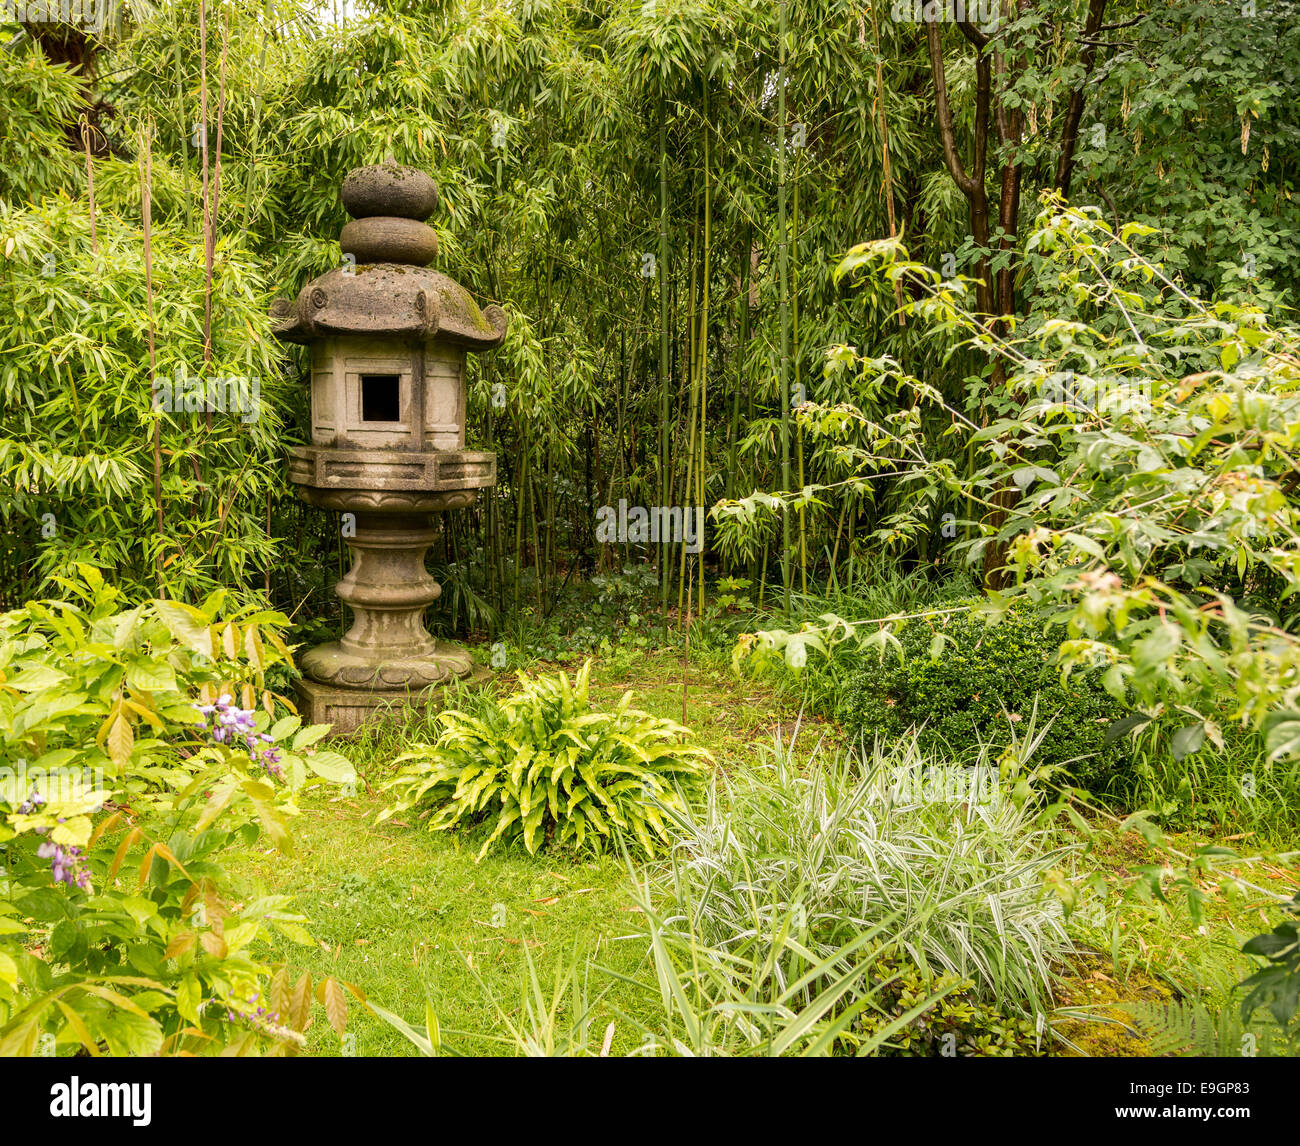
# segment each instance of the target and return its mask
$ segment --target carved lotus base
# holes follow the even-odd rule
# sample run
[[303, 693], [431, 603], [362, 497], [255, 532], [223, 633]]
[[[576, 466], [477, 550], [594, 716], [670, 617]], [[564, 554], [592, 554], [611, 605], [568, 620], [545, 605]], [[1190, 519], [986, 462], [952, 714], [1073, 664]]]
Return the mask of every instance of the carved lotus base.
[[[411, 709], [423, 714], [440, 711], [449, 701], [448, 689], [454, 689], [455, 682], [434, 685], [421, 689], [364, 689], [336, 687], [304, 678], [295, 683], [299, 710], [305, 722], [332, 724], [332, 736], [350, 736], [366, 725], [396, 718]], [[476, 685], [489, 678], [492, 674], [481, 666], [475, 666], [469, 676], [457, 679], [464, 683]]]
[[400, 656], [369, 655], [350, 651], [340, 642], [333, 642], [312, 648], [300, 656], [300, 667], [305, 675], [316, 682], [342, 688], [377, 690], [390, 689], [422, 689], [471, 676], [474, 663], [468, 650], [455, 643], [431, 640], [433, 649], [423, 654]]

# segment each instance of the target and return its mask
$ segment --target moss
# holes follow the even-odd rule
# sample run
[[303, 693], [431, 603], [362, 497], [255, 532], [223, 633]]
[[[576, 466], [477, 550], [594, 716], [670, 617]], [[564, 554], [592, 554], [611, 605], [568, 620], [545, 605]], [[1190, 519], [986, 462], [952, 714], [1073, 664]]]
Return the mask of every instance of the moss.
[[1176, 994], [1166, 983], [1136, 970], [1121, 980], [1113, 975], [1109, 963], [1099, 956], [1085, 955], [1075, 960], [1057, 990], [1058, 1007], [1085, 1009], [1095, 1016], [1094, 1020], [1070, 1019], [1055, 1024], [1056, 1032], [1076, 1046], [1078, 1051], [1058, 1043], [1058, 1054], [1064, 1057], [1116, 1057], [1133, 1058], [1152, 1057], [1151, 1047], [1145, 1039], [1133, 1032], [1131, 1018], [1121, 1008], [1121, 1004], [1139, 1001], [1160, 1002], [1172, 1000]]

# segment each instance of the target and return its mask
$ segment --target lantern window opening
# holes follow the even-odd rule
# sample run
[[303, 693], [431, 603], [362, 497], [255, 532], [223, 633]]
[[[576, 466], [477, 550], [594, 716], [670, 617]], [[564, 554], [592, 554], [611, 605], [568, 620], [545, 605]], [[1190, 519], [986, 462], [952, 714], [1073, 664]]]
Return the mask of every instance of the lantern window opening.
[[361, 421], [366, 422], [400, 422], [400, 374], [360, 374], [361, 398]]

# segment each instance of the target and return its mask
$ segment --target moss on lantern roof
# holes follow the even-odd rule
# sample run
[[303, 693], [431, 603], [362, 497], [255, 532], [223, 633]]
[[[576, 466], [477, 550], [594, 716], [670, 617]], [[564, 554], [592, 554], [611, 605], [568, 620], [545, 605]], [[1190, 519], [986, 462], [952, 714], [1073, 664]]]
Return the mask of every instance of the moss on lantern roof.
[[[507, 319], [503, 310], [493, 304], [482, 311], [467, 290], [442, 273], [401, 260], [405, 256], [426, 260], [437, 250], [432, 231], [416, 221], [432, 210], [438, 198], [431, 178], [413, 169], [384, 164], [350, 171], [342, 186], [346, 206], [364, 225], [351, 224], [353, 238], [364, 234], [365, 243], [351, 242], [352, 246], [390, 259], [336, 268], [310, 281], [293, 300], [277, 299], [271, 308], [272, 330], [281, 341], [306, 343], [316, 338], [342, 334], [435, 338], [479, 350], [495, 347], [505, 338]], [[422, 242], [422, 231], [429, 230], [430, 243]]]
[[482, 311], [467, 290], [446, 276], [427, 268], [390, 264], [362, 264], [355, 267], [336, 268], [308, 283], [293, 301], [277, 300], [271, 311], [273, 333], [282, 341], [305, 343], [317, 338], [340, 334], [409, 336], [443, 340], [480, 350], [495, 347], [503, 341], [508, 323], [504, 311], [494, 304]]

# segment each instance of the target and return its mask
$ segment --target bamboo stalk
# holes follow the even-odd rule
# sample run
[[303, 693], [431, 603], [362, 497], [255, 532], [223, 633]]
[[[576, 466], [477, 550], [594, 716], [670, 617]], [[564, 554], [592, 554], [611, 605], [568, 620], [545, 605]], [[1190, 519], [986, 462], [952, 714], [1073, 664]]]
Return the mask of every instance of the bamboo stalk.
[[[544, 551], [538, 539], [537, 503], [535, 485], [532, 493], [534, 546], [534, 560], [537, 577], [538, 606], [541, 611], [543, 597], [548, 594], [550, 542], [554, 532], [554, 519], [551, 510], [554, 485], [551, 461], [552, 438], [548, 435], [542, 460], [544, 478], [546, 483], [547, 543]], [[554, 279], [554, 264], [552, 252], [548, 251], [545, 266], [546, 280], [544, 300], [542, 310], [542, 342], [544, 349], [547, 389], [547, 394], [554, 394], [553, 369], [554, 355], [550, 335], [554, 333], [555, 324], [552, 312], [552, 298]]]
[[[795, 247], [795, 255], [791, 301], [793, 324], [793, 354], [795, 389], [803, 398], [800, 368], [798, 309], [798, 241], [799, 217], [799, 161], [797, 153], [794, 162], [794, 191], [792, 237]], [[808, 590], [807, 569], [807, 536], [806, 507], [801, 504], [798, 510], [801, 591], [806, 595]], [[796, 440], [798, 484], [801, 494], [805, 484], [804, 437], [802, 423], [796, 423]]]
[[[778, 80], [777, 84], [779, 140], [778, 149], [778, 248], [780, 335], [779, 380], [781, 407], [782, 445], [782, 490], [790, 491], [790, 411], [789, 368], [790, 336], [788, 302], [788, 244], [786, 222], [786, 149], [788, 128], [786, 114], [785, 81], [787, 0], [780, 0], [778, 16]], [[790, 567], [791, 529], [789, 512], [782, 509], [782, 552], [781, 557], [784, 608], [787, 615], [791, 610], [791, 572]]]
[[515, 495], [515, 557], [514, 580], [514, 608], [517, 614], [519, 607], [523, 564], [525, 497], [529, 482], [528, 466], [529, 458], [529, 435], [526, 422], [520, 445], [520, 460]]
[[[485, 599], [496, 608], [497, 604], [492, 544], [492, 503], [489, 499], [495, 495], [499, 486], [489, 491], [484, 491], [476, 503], [479, 513], [475, 519], [481, 526], [482, 549], [484, 557], [484, 577]], [[480, 366], [486, 398], [484, 424], [485, 446], [489, 453], [494, 452], [493, 415], [491, 372], [491, 362], [485, 359]], [[465, 416], [468, 424], [469, 414], [468, 395]]]
[[689, 645], [690, 641], [691, 617], [688, 594], [688, 604], [685, 619], [685, 632], [682, 667], [683, 671], [682, 682], [682, 725], [686, 726], [687, 720], [688, 676], [689, 668]]
[[537, 604], [539, 616], [542, 612], [544, 592], [542, 573], [541, 549], [538, 530], [538, 522], [536, 482], [535, 477], [530, 474], [529, 489], [530, 519], [532, 527], [532, 537], [536, 578]]
[[[659, 101], [659, 242], [658, 277], [660, 312], [659, 382], [660, 386], [660, 505], [670, 505], [669, 430], [670, 406], [669, 379], [668, 248], [667, 198], [668, 194], [666, 137], [666, 101], [661, 94]], [[664, 635], [667, 635], [670, 568], [667, 545], [661, 544], [657, 555], [661, 578], [661, 610]]]
[[[147, 343], [151, 409], [153, 400], [156, 366], [155, 323], [153, 300], [151, 208], [151, 187], [152, 179], [151, 162], [152, 132], [146, 127], [141, 127], [142, 230], [143, 234], [147, 324]], [[165, 523], [161, 489], [161, 452], [160, 433], [161, 411], [153, 410], [152, 452], [153, 456], [153, 491], [155, 506], [155, 528], [158, 538], [155, 554], [155, 569], [158, 582], [158, 594], [161, 599], [164, 595], [161, 541]]]
[[[204, 332], [203, 359], [205, 370], [211, 359], [211, 293], [213, 270], [213, 255], [209, 214], [211, 206], [209, 178], [207, 65], [207, 40], [206, 31], [207, 17], [206, 0], [199, 0], [200, 76], [200, 137], [201, 161], [202, 227], [204, 246], [205, 274]], [[206, 425], [211, 428], [211, 411], [206, 411]]]
[[90, 135], [91, 128], [88, 119], [83, 116], [81, 123], [81, 132], [85, 149], [87, 179], [88, 183], [88, 204], [91, 246], [93, 256], [98, 254], [94, 181]]
[[[182, 64], [182, 50], [179, 36], [173, 44], [173, 55], [175, 68], [177, 109], [178, 119], [184, 132], [184, 124], [187, 117], [187, 105]], [[182, 146], [181, 150], [183, 171], [187, 184], [189, 175], [188, 150], [183, 146], [184, 134], [182, 134]], [[187, 231], [192, 224], [192, 203], [188, 194], [185, 198], [185, 224]]]
[[[881, 137], [883, 174], [889, 234], [892, 239], [897, 236], [888, 125], [885, 102], [885, 92], [880, 34], [875, 3], [870, 6], [875, 45], [876, 65], [877, 99]], [[894, 288], [900, 325], [906, 325], [906, 316], [902, 313], [903, 299], [901, 279], [895, 279]]]
[[[700, 253], [699, 240], [699, 220], [697, 216], [692, 226], [690, 261], [690, 279], [687, 315], [687, 340], [689, 392], [684, 409], [687, 429], [687, 442], [683, 491], [683, 504], [690, 499], [696, 440], [696, 421], [698, 375], [697, 369], [698, 333], [696, 324], [698, 279], [697, 274], [697, 259]], [[679, 616], [684, 616], [684, 610], [687, 603], [684, 598], [687, 586], [688, 546], [683, 528], [681, 540], [678, 603]], [[664, 505], [672, 505], [670, 500]]]
[[[265, 534], [269, 546], [271, 540], [272, 529], [271, 524], [271, 493], [269, 487], [265, 494]], [[272, 577], [272, 562], [267, 560], [264, 574], [264, 589], [268, 604], [271, 605]]]
[[558, 570], [556, 564], [558, 557], [554, 543], [556, 535], [556, 524], [554, 441], [553, 437], [548, 440], [546, 450], [546, 486], [545, 505], [546, 519], [545, 566], [548, 578], [547, 589], [553, 586], [558, 577]]
[[221, 51], [219, 69], [219, 82], [216, 131], [216, 150], [213, 172], [212, 205], [209, 221], [211, 258], [214, 259], [220, 194], [224, 117], [227, 90], [226, 85], [229, 25], [229, 15], [223, 11], [221, 27]]
[[258, 81], [253, 101], [250, 148], [244, 211], [241, 231], [247, 236], [253, 203], [255, 198], [259, 171], [257, 161], [260, 144], [260, 129], [264, 84], [267, 69], [265, 65], [268, 33], [268, 27], [264, 22], [258, 64]]
[[745, 227], [740, 280], [740, 336], [735, 356], [736, 362], [736, 374], [729, 431], [728, 452], [728, 469], [726, 495], [729, 499], [735, 497], [737, 490], [736, 482], [738, 459], [737, 455], [740, 417], [741, 392], [744, 384], [745, 354], [748, 345], [750, 316], [749, 301], [752, 242], [752, 224]]
[[[710, 128], [708, 108], [708, 90], [706, 85], [703, 98], [704, 118], [704, 197], [703, 258], [699, 346], [699, 457], [697, 491], [697, 504], [704, 509], [707, 454], [706, 446], [708, 363], [708, 318], [710, 298], [711, 258], [711, 222], [712, 198], [710, 152]], [[704, 615], [706, 589], [704, 573], [704, 527], [702, 519], [697, 525], [699, 530], [697, 541], [700, 576], [698, 586], [698, 615]], [[683, 514], [689, 511], [689, 507], [683, 506]]]

